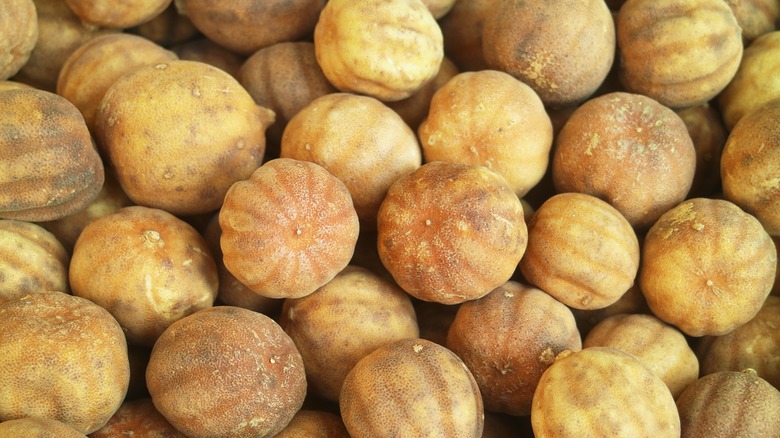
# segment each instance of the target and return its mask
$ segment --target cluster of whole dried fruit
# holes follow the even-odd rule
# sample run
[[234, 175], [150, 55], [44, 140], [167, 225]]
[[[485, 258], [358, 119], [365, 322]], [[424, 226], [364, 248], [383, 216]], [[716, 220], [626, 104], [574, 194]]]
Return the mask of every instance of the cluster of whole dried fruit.
[[780, 232], [780, 0], [3, 0], [0, 4], [0, 438], [11, 437], [487, 437], [780, 437], [780, 291], [777, 248]]

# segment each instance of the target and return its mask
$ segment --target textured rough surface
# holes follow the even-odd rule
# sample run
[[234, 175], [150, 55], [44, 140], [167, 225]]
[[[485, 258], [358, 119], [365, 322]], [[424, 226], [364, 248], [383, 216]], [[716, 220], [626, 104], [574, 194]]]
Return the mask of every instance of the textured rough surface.
[[635, 228], [646, 229], [668, 209], [684, 200], [691, 187], [695, 171], [696, 155], [690, 135], [685, 124], [676, 113], [652, 99], [643, 95], [621, 92], [614, 92], [591, 99], [577, 108], [566, 122], [558, 135], [552, 161], [552, 176], [554, 185], [558, 192], [581, 192], [603, 199], [619, 210]]
[[63, 246], [54, 235], [40, 226], [33, 223], [13, 220], [0, 220], [0, 304], [32, 293], [54, 291], [69, 292], [68, 274], [69, 255]]
[[665, 383], [633, 356], [610, 348], [590, 347], [577, 352], [563, 352], [556, 357], [555, 361], [542, 376], [534, 395], [531, 419], [534, 435], [540, 438], [550, 437], [601, 436], [663, 437], [674, 438], [680, 436], [680, 421], [674, 400]]
[[682, 438], [705, 438], [721, 436], [772, 437], [780, 435], [780, 418], [777, 414], [780, 410], [780, 391], [756, 375], [754, 370], [747, 369], [742, 371], [723, 371], [703, 376], [696, 382], [687, 387], [677, 400], [677, 406], [680, 414]]
[[531, 0], [494, 0], [492, 7], [486, 14], [482, 36], [482, 48], [485, 60], [491, 68], [508, 73], [526, 83], [538, 94], [545, 105], [552, 107], [564, 107], [582, 102], [595, 92], [607, 76], [613, 64], [615, 52], [615, 26], [608, 8], [602, 0], [566, 0], [551, 2], [542, 2]]
[[684, 202], [666, 212], [647, 233], [643, 246], [639, 282], [651, 310], [661, 319], [678, 327], [685, 333], [692, 336], [719, 335], [730, 332], [753, 318], [760, 309], [773, 285], [777, 267], [777, 252], [772, 240], [756, 218], [746, 213], [737, 206], [726, 200], [696, 198]]
[[517, 416], [530, 415], [532, 398], [541, 375], [553, 362], [556, 355], [565, 350], [580, 351], [582, 344], [571, 309], [541, 290], [519, 283], [511, 281], [500, 286], [484, 297], [461, 304], [448, 332], [445, 345], [461, 358], [473, 374], [478, 384], [486, 409], [495, 413], [505, 413]]
[[378, 209], [392, 183], [402, 176], [417, 169], [422, 163], [422, 153], [416, 136], [399, 115], [375, 98], [345, 93], [331, 93], [316, 99], [299, 111], [289, 122], [281, 140], [281, 157], [309, 161], [321, 165], [346, 185], [364, 229], [375, 229]]
[[448, 349], [432, 342], [421, 339], [405, 339], [380, 347], [357, 363], [348, 375], [342, 388], [339, 403], [342, 418], [351, 437], [356, 438], [376, 438], [404, 436], [431, 436], [461, 438], [478, 438], [482, 436], [484, 421], [484, 409], [478, 386], [471, 373], [462, 361]]
[[75, 105], [82, 114], [88, 127], [94, 131], [96, 109], [107, 90], [123, 75], [140, 66], [167, 62], [177, 58], [174, 53], [142, 37], [124, 33], [113, 33], [98, 36], [82, 44], [67, 58], [60, 71], [57, 82], [57, 94], [63, 96]]
[[174, 427], [192, 438], [219, 436], [226, 437], [272, 437], [286, 426], [301, 407], [306, 394], [306, 381], [303, 361], [293, 342], [275, 322], [267, 316], [244, 309], [228, 306], [221, 306], [204, 310], [178, 321], [165, 331], [153, 348], [146, 374], [147, 384], [155, 407]]
[[366, 269], [353, 266], [348, 266], [329, 282], [310, 295], [302, 298], [285, 300], [279, 323], [297, 345], [306, 365], [307, 380], [311, 391], [329, 400], [337, 401], [345, 377], [357, 362], [376, 348], [399, 339], [419, 337], [419, 329], [410, 297], [398, 287]]
[[101, 150], [115, 169], [122, 188], [135, 204], [164, 209], [178, 216], [212, 212], [219, 209], [227, 191], [233, 183], [248, 178], [263, 162], [265, 150], [265, 130], [274, 120], [273, 112], [257, 105], [240, 83], [224, 71], [201, 62], [174, 60], [167, 63], [142, 66], [123, 76], [111, 86], [98, 106], [95, 117], [95, 137]]
[[13, 437], [38, 438], [86, 438], [86, 435], [61, 422], [51, 419], [27, 417], [13, 420], [4, 421], [0, 423], [0, 436], [12, 438]]
[[158, 412], [150, 398], [146, 397], [133, 400], [125, 401], [105, 425], [91, 434], [89, 438], [120, 438], [133, 437], [156, 438], [188, 438], [178, 431]]
[[730, 82], [739, 68], [743, 53], [742, 30], [726, 2], [721, 0], [632, 0], [621, 7], [616, 19], [617, 41], [621, 60], [620, 67], [621, 80], [629, 91], [646, 95], [671, 108], [684, 108], [702, 104], [717, 96]]
[[108, 421], [121, 404], [127, 392], [130, 372], [126, 341], [122, 329], [108, 311], [85, 299], [58, 292], [44, 292], [26, 296], [0, 306], [0, 421], [28, 417], [40, 417], [58, 420], [86, 434], [96, 430]]
[[747, 114], [735, 125], [726, 142], [721, 159], [721, 172], [723, 192], [725, 197], [756, 217], [770, 235], [780, 236], [780, 161], [780, 127], [777, 122], [780, 117], [780, 97], [759, 107]]
[[215, 262], [204, 240], [192, 226], [163, 210], [131, 205], [94, 221], [85, 228], [75, 246], [70, 265], [70, 282], [74, 294], [91, 300], [109, 310], [123, 327], [129, 342], [135, 345], [152, 346], [161, 333], [172, 323], [199, 310], [212, 306], [218, 290], [218, 280]]
[[476, 72], [465, 72], [454, 77], [434, 94], [426, 120], [419, 127], [419, 137], [426, 162], [443, 161], [486, 166], [501, 174], [520, 198], [541, 180], [547, 169], [553, 138], [552, 124], [540, 98], [530, 87], [506, 73], [490, 70]]
[[0, 165], [3, 170], [0, 174], [0, 217], [28, 221], [42, 221], [58, 219], [81, 210], [94, 200], [103, 185], [105, 176], [103, 163], [95, 148], [89, 131], [78, 109], [63, 97], [41, 90], [31, 88], [11, 90], [0, 93], [0, 118], [3, 122], [0, 126]]
[[356, 2], [349, 0], [331, 0], [325, 5], [314, 32], [315, 53], [326, 77], [341, 91], [366, 94], [388, 102], [407, 98], [436, 75], [444, 55], [442, 32], [432, 14], [420, 0], [371, 0]]
[[172, 0], [125, 0], [121, 2], [117, 2], [110, 0], [64, 0], [67, 5], [84, 23], [105, 28], [122, 29], [133, 27], [151, 20], [161, 13], [171, 4]]
[[663, 380], [675, 398], [690, 384], [699, 378], [699, 362], [685, 337], [679, 330], [648, 314], [618, 314], [605, 319], [595, 326], [583, 340], [583, 348], [598, 346], [613, 348], [636, 357], [655, 374]]
[[598, 309], [613, 304], [633, 285], [639, 267], [640, 257], [640, 247], [636, 234], [627, 219], [615, 208], [606, 202], [588, 194], [570, 192], [557, 194], [547, 199], [535, 212], [528, 224], [528, 244], [526, 252], [520, 262], [520, 269], [526, 279], [570, 307], [580, 309]]
[[279, 158], [268, 162], [256, 171], [249, 180], [236, 183], [228, 192], [219, 215], [219, 223], [222, 230], [220, 241], [225, 265], [232, 274], [256, 293], [271, 298], [299, 298], [310, 294], [329, 281], [348, 264], [353, 255], [360, 227], [358, 217], [346, 186], [324, 168], [314, 163], [287, 158]]
[[3, 13], [0, 17], [0, 61], [0, 80], [5, 80], [11, 77], [19, 71], [29, 59], [34, 48], [38, 41], [39, 33], [37, 12], [33, 0], [7, 0], [3, 5]]
[[377, 246], [382, 262], [398, 284], [416, 298], [448, 304], [459, 303], [485, 295], [508, 280], [515, 270], [526, 248], [527, 232], [521, 203], [504, 179], [496, 172], [481, 166], [439, 162], [430, 162], [396, 181], [391, 187], [379, 210]]

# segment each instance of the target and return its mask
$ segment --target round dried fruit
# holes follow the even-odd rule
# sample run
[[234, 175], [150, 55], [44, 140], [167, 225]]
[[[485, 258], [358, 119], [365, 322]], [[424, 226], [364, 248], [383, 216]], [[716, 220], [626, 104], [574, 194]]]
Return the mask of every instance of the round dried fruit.
[[162, 210], [138, 206], [129, 206], [103, 217], [86, 226], [75, 245], [70, 265], [70, 282], [74, 295], [89, 299], [107, 309], [121, 323], [130, 344], [151, 346], [170, 324], [199, 310], [212, 306], [218, 290], [218, 279], [215, 262], [202, 237], [194, 228], [182, 220]]
[[550, 198], [537, 209], [528, 224], [528, 246], [519, 266], [525, 278], [568, 306], [580, 309], [596, 309], [603, 308], [616, 302], [633, 284], [639, 267], [640, 249], [637, 237], [632, 227], [623, 215], [608, 203], [590, 195], [579, 193], [561, 193]]
[[35, 4], [33, 0], [6, 0], [3, 5], [3, 13], [0, 17], [0, 80], [5, 80], [15, 75], [28, 61], [34, 48], [38, 42], [39, 34], [38, 18]]
[[780, 81], [775, 73], [780, 67], [780, 29], [765, 34], [751, 42], [744, 50], [741, 62], [735, 75], [725, 88], [717, 97], [717, 102], [727, 127], [730, 131], [743, 116], [771, 100], [780, 98]]
[[136, 204], [163, 209], [177, 215], [189, 215], [219, 210], [227, 191], [233, 183], [248, 178], [263, 161], [265, 149], [265, 128], [273, 122], [274, 112], [257, 105], [240, 83], [224, 71], [203, 62], [176, 60], [170, 62], [138, 67], [113, 83], [99, 104], [95, 117], [95, 137], [115, 169], [122, 188]]
[[375, 229], [377, 211], [389, 188], [398, 178], [415, 170], [422, 164], [422, 153], [416, 136], [399, 115], [375, 98], [345, 93], [331, 93], [318, 98], [303, 108], [289, 121], [281, 139], [281, 157], [309, 161], [320, 165], [344, 183], [349, 191], [364, 229]]
[[699, 362], [685, 337], [679, 330], [648, 314], [620, 314], [606, 318], [591, 329], [583, 341], [583, 348], [599, 346], [613, 348], [636, 357], [655, 374], [663, 380], [675, 398], [690, 384], [699, 378]]
[[348, 266], [329, 282], [305, 297], [285, 300], [279, 323], [295, 343], [304, 360], [310, 391], [328, 400], [337, 401], [345, 377], [357, 362], [376, 348], [400, 339], [419, 337], [419, 331], [415, 314], [409, 295], [395, 285], [366, 269], [354, 266]]
[[616, 19], [617, 42], [620, 54], [620, 72], [622, 81], [629, 91], [646, 95], [671, 108], [681, 108], [700, 105], [712, 99], [727, 86], [736, 73], [743, 55], [743, 45], [740, 26], [726, 2], [721, 0], [631, 0], [621, 7]]
[[342, 418], [350, 435], [354, 438], [376, 438], [406, 436], [430, 436], [460, 438], [478, 438], [482, 436], [484, 417], [484, 409], [478, 386], [471, 373], [465, 365], [454, 353], [442, 346], [423, 339], [405, 339], [380, 347], [359, 361], [347, 376], [340, 393], [339, 405]]
[[120, 406], [128, 390], [130, 371], [126, 340], [121, 327], [108, 311], [89, 300], [59, 292], [44, 292], [29, 295], [0, 305], [0, 406], [0, 421], [29, 417], [38, 417], [58, 420], [86, 434], [93, 432], [106, 423]]
[[0, 436], [11, 438], [19, 437], [32, 438], [86, 438], [87, 436], [79, 431], [63, 423], [56, 420], [41, 418], [26, 417], [12, 420], [4, 421], [0, 423]]
[[767, 298], [758, 314], [745, 324], [724, 335], [703, 337], [696, 348], [700, 358], [702, 376], [721, 371], [739, 371], [749, 368], [754, 370], [757, 375], [768, 382], [776, 388], [780, 389], [780, 354], [780, 329], [780, 296], [771, 295]]
[[531, 418], [534, 435], [539, 438], [552, 437], [612, 436], [639, 437], [680, 437], [680, 422], [674, 399], [664, 382], [633, 356], [611, 348], [599, 347], [590, 347], [574, 353], [565, 351], [559, 354], [552, 365], [543, 374], [534, 395]]
[[573, 314], [569, 308], [541, 290], [515, 282], [510, 281], [494, 290], [484, 297], [461, 304], [449, 328], [445, 345], [462, 359], [477, 381], [486, 409], [492, 412], [505, 413], [518, 416], [530, 415], [533, 395], [541, 375], [553, 362], [557, 354], [565, 350], [580, 351], [582, 344]]
[[82, 114], [88, 127], [94, 133], [95, 125], [95, 113], [100, 102], [109, 88], [122, 76], [140, 66], [161, 63], [177, 59], [174, 53], [142, 37], [125, 33], [99, 35], [78, 47], [66, 60], [60, 71], [57, 82], [57, 94], [63, 96], [76, 106]]
[[524, 0], [496, 0], [486, 16], [482, 37], [482, 48], [486, 61], [491, 68], [507, 72], [530, 86], [548, 107], [566, 107], [583, 101], [595, 92], [610, 72], [615, 56], [616, 39], [614, 22], [610, 12], [603, 0], [560, 0], [543, 2]]
[[341, 91], [365, 94], [387, 101], [400, 100], [410, 96], [426, 83], [435, 77], [443, 58], [443, 36], [436, 20], [421, 0], [329, 0], [323, 9], [314, 31], [314, 40], [316, 57], [326, 77]]
[[747, 369], [742, 371], [722, 371], [704, 376], [687, 387], [677, 399], [677, 405], [680, 417], [682, 437], [689, 438], [707, 438], [724, 436], [739, 437], [780, 437], [780, 391], [756, 375], [755, 371]]
[[541, 180], [547, 169], [553, 137], [552, 124], [540, 98], [529, 86], [505, 73], [491, 70], [467, 72], [455, 76], [434, 94], [427, 117], [419, 128], [419, 136], [426, 162], [441, 161], [480, 165], [493, 169], [503, 176], [518, 196], [522, 197]]
[[286, 158], [279, 158], [268, 162], [254, 172], [249, 180], [236, 183], [228, 191], [219, 215], [219, 223], [222, 230], [220, 241], [225, 266], [240, 281], [257, 293], [270, 298], [299, 298], [310, 294], [333, 278], [346, 267], [353, 255], [359, 232], [359, 221], [347, 187], [324, 168], [314, 163]]
[[665, 213], [647, 233], [642, 250], [642, 264], [639, 275], [640, 286], [653, 313], [661, 319], [678, 327], [685, 333], [692, 336], [717, 335], [728, 333], [752, 319], [760, 309], [773, 286], [777, 265], [777, 253], [773, 242], [758, 220], [729, 201], [703, 198], [696, 198], [684, 202]]
[[283, 429], [302, 406], [306, 393], [306, 382], [303, 362], [293, 342], [275, 321], [265, 315], [237, 307], [221, 306], [203, 310], [180, 320], [170, 326], [154, 345], [146, 372], [147, 385], [155, 407], [176, 429], [193, 438], [258, 436], [271, 437]]
[[498, 173], [482, 166], [439, 162], [430, 162], [396, 181], [390, 188], [378, 214], [378, 251], [382, 262], [398, 284], [409, 293], [419, 299], [449, 304], [459, 303], [484, 296], [510, 279], [526, 249], [527, 231], [521, 202], [506, 182]]
[[79, 110], [65, 98], [49, 92], [32, 88], [3, 91], [0, 96], [0, 166], [3, 170], [0, 174], [0, 217], [28, 221], [44, 221], [58, 219], [80, 211], [95, 199], [104, 182], [105, 176], [103, 163], [95, 148], [89, 131]]
[[66, 250], [53, 234], [36, 224], [27, 222], [12, 220], [0, 220], [0, 304], [32, 293], [54, 291], [69, 292], [68, 274], [69, 256]]
[[98, 27], [121, 29], [133, 27], [151, 20], [161, 13], [171, 4], [172, 0], [125, 0], [121, 2], [116, 2], [112, 0], [64, 0], [68, 7], [86, 24]]
[[780, 160], [780, 126], [777, 122], [780, 118], [780, 97], [759, 107], [741, 118], [730, 133], [723, 150], [720, 169], [724, 196], [757, 218], [770, 235], [780, 235]]
[[577, 108], [566, 122], [557, 137], [552, 160], [552, 177], [557, 192], [578, 192], [593, 195], [608, 202], [624, 215], [635, 228], [646, 229], [667, 210], [685, 199], [691, 187], [695, 172], [696, 154], [691, 137], [684, 122], [674, 111], [643, 95], [620, 92], [614, 92], [591, 99]]

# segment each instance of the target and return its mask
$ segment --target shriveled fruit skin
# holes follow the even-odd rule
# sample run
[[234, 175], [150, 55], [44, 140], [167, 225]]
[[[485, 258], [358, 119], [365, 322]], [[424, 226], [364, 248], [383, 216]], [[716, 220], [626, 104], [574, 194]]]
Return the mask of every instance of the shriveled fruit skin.
[[341, 390], [339, 401], [340, 413], [350, 435], [354, 438], [371, 437], [376, 438], [402, 436], [434, 436], [458, 438], [481, 438], [484, 422], [484, 410], [478, 386], [470, 371], [454, 353], [442, 346], [423, 339], [405, 339], [383, 346], [361, 359], [349, 373]]
[[267, 0], [260, 2], [253, 0], [235, 0], [228, 2], [218, 2], [211, 0], [174, 0], [177, 11], [190, 19], [196, 28], [211, 40], [235, 53], [248, 56], [260, 49], [279, 42], [298, 41], [309, 37], [327, 0]]
[[441, 161], [480, 165], [493, 169], [504, 177], [518, 196], [522, 197], [540, 181], [547, 169], [553, 138], [552, 124], [540, 98], [532, 88], [508, 74], [491, 69], [477, 72], [466, 72], [456, 75], [434, 94], [427, 117], [419, 127], [418, 133], [426, 162]]
[[416, 132], [429, 113], [430, 108], [433, 95], [451, 79], [460, 72], [458, 68], [448, 57], [444, 57], [437, 74], [433, 79], [424, 85], [408, 98], [398, 101], [386, 102], [387, 106], [399, 114], [404, 121], [412, 130]]
[[739, 24], [725, 1], [716, 0], [631, 0], [621, 7], [616, 19], [617, 41], [621, 59], [620, 66], [621, 80], [629, 91], [646, 95], [671, 108], [684, 108], [702, 104], [717, 96], [729, 83], [736, 73], [743, 55], [743, 44]]
[[546, 200], [536, 211], [528, 223], [529, 240], [526, 252], [520, 262], [520, 269], [526, 279], [570, 307], [580, 309], [594, 309], [603, 308], [616, 302], [633, 284], [639, 267], [640, 249], [636, 234], [627, 219], [614, 207], [597, 197], [581, 193], [560, 193]]
[[86, 435], [59, 421], [45, 418], [26, 417], [17, 419], [0, 422], [0, 437], [14, 438], [14, 437], [37, 438], [85, 438]]
[[[319, 63], [329, 81], [341, 91], [369, 95], [384, 101], [397, 101], [410, 96], [436, 75], [444, 55], [442, 32], [433, 16], [421, 0], [367, 0], [359, 2], [348, 0], [330, 0], [323, 9], [314, 31], [315, 52]], [[403, 31], [398, 32], [399, 24], [403, 24]]]
[[748, 322], [729, 333], [718, 336], [711, 336], [700, 339], [696, 350], [701, 362], [701, 368], [702, 376], [721, 371], [739, 371], [749, 368], [754, 370], [758, 376], [770, 383], [776, 388], [780, 389], [780, 357], [777, 353], [780, 349], [780, 315], [780, 296], [769, 295], [758, 314]]
[[557, 354], [565, 350], [579, 351], [583, 345], [570, 309], [543, 291], [511, 280], [484, 297], [461, 304], [449, 328], [445, 345], [461, 358], [474, 376], [479, 386], [486, 409], [492, 412], [521, 416], [530, 415], [533, 395], [540, 377], [553, 362]]
[[780, 3], [773, 0], [726, 0], [742, 30], [742, 37], [746, 44], [766, 33], [774, 31], [780, 18]]
[[100, 218], [113, 213], [122, 208], [132, 205], [132, 201], [126, 195], [117, 181], [112, 172], [106, 172], [104, 184], [93, 201], [83, 209], [73, 214], [51, 221], [38, 222], [41, 226], [53, 234], [71, 255], [78, 238], [88, 224]]
[[579, 192], [592, 195], [608, 202], [620, 211], [636, 229], [647, 229], [667, 210], [685, 199], [692, 185], [696, 163], [696, 155], [692, 140], [685, 124], [675, 112], [647, 96], [623, 92], [612, 92], [589, 100], [576, 108], [563, 126], [557, 137], [552, 159], [551, 169], [554, 186], [558, 192]]
[[448, 304], [454, 304], [481, 297], [510, 279], [526, 249], [527, 231], [521, 203], [504, 179], [496, 172], [481, 166], [441, 162], [431, 162], [400, 178], [392, 185], [379, 210], [377, 226], [378, 232], [377, 242], [380, 258], [397, 283], [410, 294], [420, 299]]
[[725, 88], [717, 97], [717, 102], [728, 130], [733, 129], [739, 120], [753, 110], [770, 101], [780, 97], [780, 79], [774, 74], [780, 66], [780, 29], [764, 34], [751, 42], [744, 50], [742, 59], [736, 74]]
[[68, 6], [84, 23], [98, 27], [117, 29], [126, 29], [149, 21], [161, 13], [171, 4], [172, 0], [129, 0], [119, 3], [108, 0], [64, 0]]
[[82, 23], [78, 16], [74, 14], [63, 0], [33, 0], [38, 18], [38, 39], [27, 61], [12, 79], [25, 83], [46, 91], [55, 92], [59, 73], [66, 60], [77, 48], [91, 39], [100, 35], [118, 32], [114, 29], [106, 29]]
[[277, 315], [284, 300], [265, 297], [256, 293], [251, 289], [242, 283], [225, 267], [220, 242], [222, 232], [219, 223], [219, 214], [214, 214], [204, 230], [204, 238], [214, 257], [219, 277], [219, 286], [216, 304], [239, 307], [269, 315]]
[[68, 269], [70, 258], [66, 250], [56, 237], [37, 224], [22, 221], [10, 220], [0, 220], [0, 304], [4, 303], [31, 293], [54, 291], [69, 292]]
[[680, 414], [682, 438], [753, 437], [773, 437], [780, 436], [780, 391], [756, 375], [755, 371], [747, 369], [742, 371], [723, 371], [706, 375], [687, 387], [677, 399], [677, 406]]
[[360, 228], [358, 216], [347, 188], [342, 182], [318, 164], [289, 158], [279, 158], [268, 162], [254, 172], [250, 179], [236, 183], [229, 190], [219, 214], [219, 222], [222, 232], [220, 239], [224, 264], [232, 274], [256, 293], [271, 298], [299, 298], [310, 294], [333, 278], [346, 267], [353, 255]]
[[199, 310], [212, 306], [218, 289], [218, 276], [215, 263], [202, 236], [186, 222], [163, 210], [139, 206], [129, 206], [96, 220], [85, 227], [75, 245], [69, 269], [69, 278], [74, 295], [86, 298], [106, 308], [122, 325], [130, 344], [152, 346], [163, 331], [174, 322]]
[[780, 166], [780, 128], [777, 121], [780, 116], [780, 97], [759, 107], [742, 117], [729, 134], [721, 158], [721, 174], [724, 197], [733, 202], [758, 219], [769, 234], [775, 236], [780, 236], [780, 175], [777, 170]]
[[281, 139], [281, 157], [313, 162], [323, 167], [345, 184], [348, 188], [363, 229], [375, 229], [378, 210], [390, 186], [399, 178], [419, 168], [422, 162], [422, 153], [416, 136], [399, 115], [375, 98], [348, 93], [330, 93], [315, 99], [294, 115], [287, 125]]
[[249, 177], [263, 162], [265, 150], [265, 129], [274, 121], [274, 112], [257, 105], [240, 83], [223, 70], [198, 61], [174, 60], [169, 62], [142, 66], [121, 77], [111, 85], [98, 106], [95, 116], [95, 137], [101, 150], [116, 171], [118, 181], [131, 200], [138, 205], [163, 209], [177, 215], [190, 215], [213, 212], [221, 207], [226, 192], [232, 184]]
[[33, 0], [7, 0], [3, 6], [3, 14], [0, 18], [0, 42], [0, 80], [6, 80], [18, 72], [28, 60], [39, 38], [38, 17]]
[[0, 175], [0, 217], [28, 221], [44, 221], [57, 219], [78, 212], [95, 199], [103, 184], [105, 176], [104, 166], [81, 114], [74, 105], [61, 96], [46, 91], [31, 88], [6, 91], [0, 94], [0, 163], [4, 170]]
[[673, 397], [664, 382], [634, 357], [611, 348], [591, 347], [577, 352], [563, 352], [556, 357], [555, 361], [542, 376], [534, 395], [531, 416], [533, 431], [536, 437], [629, 436], [634, 437], [680, 437], [680, 420]]
[[156, 409], [150, 397], [131, 400], [126, 400], [108, 422], [98, 430], [90, 434], [90, 438], [120, 438], [138, 436], [149, 438], [186, 438], [186, 436], [174, 428]]
[[275, 321], [264, 315], [245, 309], [228, 306], [218, 306], [198, 312], [174, 323], [163, 334], [153, 348], [146, 374], [146, 380], [153, 403], [159, 412], [178, 430], [193, 438], [218, 436], [225, 437], [271, 437], [282, 430], [301, 407], [306, 394], [306, 382], [303, 362], [293, 342]]
[[267, 154], [268, 158], [277, 158], [284, 129], [291, 118], [317, 98], [337, 91], [335, 87], [328, 81], [316, 60], [314, 44], [308, 41], [299, 41], [295, 42], [280, 42], [257, 51], [240, 64], [235, 76], [258, 104], [268, 108], [276, 113], [276, 120], [269, 128], [267, 134], [268, 143]]
[[777, 267], [777, 253], [773, 241], [757, 219], [727, 200], [700, 198], [694, 198], [678, 205], [663, 214], [648, 232], [643, 243], [639, 283], [650, 308], [655, 315], [691, 336], [718, 335], [730, 332], [753, 318], [760, 309], [773, 285]]
[[678, 396], [687, 386], [698, 379], [700, 367], [698, 359], [681, 332], [652, 315], [646, 314], [618, 314], [605, 319], [595, 326], [582, 341], [585, 348], [597, 346], [613, 348], [632, 355], [636, 357], [665, 383], [674, 397]]
[[81, 112], [88, 127], [93, 131], [96, 110], [102, 98], [110, 86], [123, 75], [140, 66], [159, 63], [177, 59], [174, 53], [142, 37], [126, 33], [113, 33], [98, 36], [82, 44], [67, 58], [58, 75], [56, 87], [57, 93], [72, 102]]
[[301, 409], [295, 415], [288, 425], [278, 434], [273, 438], [349, 438], [349, 435], [339, 415], [329, 411], [305, 409]]
[[559, 0], [542, 2], [525, 0], [494, 0], [493, 7], [486, 15], [482, 35], [482, 49], [486, 62], [491, 68], [509, 73], [534, 89], [546, 106], [556, 108], [575, 105], [585, 100], [594, 93], [608, 75], [615, 58], [616, 39], [614, 22], [607, 6], [602, 0]]
[[350, 265], [337, 274], [332, 280], [305, 297], [285, 300], [283, 306], [279, 323], [296, 344], [306, 364], [307, 381], [312, 392], [328, 400], [337, 401], [345, 377], [358, 361], [377, 348], [399, 339], [419, 337], [419, 329], [410, 297], [400, 288], [367, 269]]
[[58, 420], [85, 434], [95, 431], [108, 421], [120, 406], [127, 393], [130, 375], [130, 369], [126, 341], [121, 327], [108, 311], [88, 300], [60, 292], [43, 292], [28, 295], [0, 306], [0, 421], [28, 417], [40, 417]]

